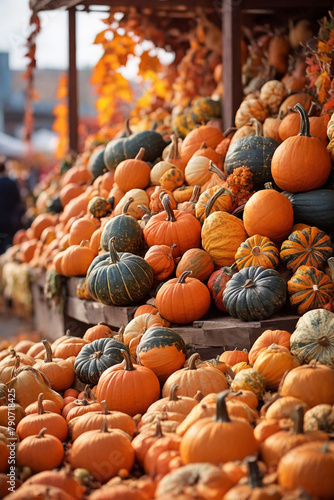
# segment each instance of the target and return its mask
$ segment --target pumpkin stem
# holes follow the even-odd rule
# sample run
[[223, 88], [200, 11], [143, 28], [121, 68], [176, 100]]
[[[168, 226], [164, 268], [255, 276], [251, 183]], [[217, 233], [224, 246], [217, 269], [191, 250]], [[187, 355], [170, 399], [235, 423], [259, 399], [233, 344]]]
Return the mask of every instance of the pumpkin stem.
[[125, 361], [125, 368], [123, 368], [127, 371], [134, 371], [135, 369], [132, 362], [131, 358], [127, 351], [125, 349], [121, 349], [121, 352]]
[[50, 344], [46, 339], [42, 339], [42, 342], [45, 348], [45, 353], [44, 362], [47, 363], [52, 362], [52, 349]]
[[103, 414], [106, 415], [110, 414], [107, 404], [106, 400], [103, 400], [101, 403], [101, 404], [104, 408]]
[[247, 460], [248, 475], [248, 481], [252, 489], [263, 486], [262, 479], [262, 475], [260, 469], [259, 469], [256, 457], [252, 457]]
[[258, 136], [263, 136], [263, 128], [261, 123], [256, 118], [252, 118], [249, 120], [252, 126], [254, 126], [255, 130], [255, 135]]
[[309, 109], [307, 113], [308, 117], [316, 116], [316, 112], [318, 107], [317, 108], [317, 104], [313, 101], [312, 101]]
[[224, 138], [228, 138], [228, 136], [232, 133], [234, 134], [237, 130], [237, 128], [235, 127], [230, 127], [222, 134], [226, 137]]
[[178, 148], [178, 139], [175, 134], [172, 134], [171, 137], [171, 146], [168, 151], [167, 158], [166, 156], [166, 161], [172, 160], [181, 159]]
[[108, 424], [107, 420], [105, 420], [102, 425], [100, 429], [100, 432], [109, 432], [108, 429]]
[[163, 207], [166, 212], [167, 215], [166, 220], [170, 222], [175, 222], [176, 220], [175, 215], [174, 217], [174, 212], [171, 207], [170, 200], [169, 196], [166, 194], [163, 196], [162, 196], [161, 200]]
[[229, 393], [230, 393], [230, 389], [221, 392], [217, 395], [216, 406], [216, 412], [215, 421], [223, 423], [231, 421], [228, 414], [226, 404], [226, 398]]
[[226, 188], [222, 187], [220, 187], [214, 195], [209, 199], [205, 205], [205, 218], [209, 218], [208, 217], [210, 214], [214, 204], [219, 197], [224, 194], [225, 191], [227, 191]]
[[40, 393], [38, 396], [38, 414], [40, 415], [44, 413], [45, 413], [43, 405], [43, 399], [44, 393]]
[[154, 436], [160, 438], [164, 437], [161, 426], [161, 422], [160, 418], [157, 418], [156, 421], [155, 433]]
[[115, 247], [116, 237], [114, 236], [109, 240], [109, 244], [110, 262], [111, 264], [115, 264], [120, 261]]
[[212, 173], [212, 174], [215, 173], [221, 180], [225, 180], [225, 176], [224, 174], [212, 160], [210, 160], [210, 165], [208, 169], [208, 171]]
[[10, 356], [15, 357], [16, 355], [16, 351], [12, 348], [10, 348], [9, 353]]
[[138, 205], [137, 208], [138, 208], [145, 214], [143, 215], [147, 215], [151, 216], [151, 212], [150, 209], [146, 206], [142, 204]]
[[329, 445], [330, 441], [328, 440], [324, 442], [322, 446], [320, 451], [322, 452], [320, 453], [327, 453], [329, 450]]
[[133, 204], [134, 200], [132, 197], [130, 197], [123, 207], [122, 212], [123, 214], [128, 215], [127, 212], [128, 209], [132, 202]]
[[253, 287], [255, 284], [253, 280], [249, 279], [248, 278], [243, 286], [243, 288], [247, 288], [245, 289]]
[[195, 353], [189, 358], [188, 365], [188, 370], [195, 370], [197, 369], [196, 364], [196, 360], [200, 359], [200, 357], [199, 353]]
[[171, 389], [170, 387], [169, 401], [178, 401], [180, 398], [176, 395], [179, 386], [177, 385], [179, 384], [172, 384]]
[[201, 186], [197, 185], [195, 185], [193, 189], [192, 195], [189, 201], [189, 203], [193, 203], [196, 204], [198, 202], [201, 190]]
[[299, 137], [300, 136], [312, 137], [310, 133], [310, 126], [309, 119], [305, 110], [303, 106], [299, 103], [297, 103], [294, 107], [295, 110], [299, 113], [301, 122]]
[[89, 245], [89, 240], [85, 239], [86, 240], [82, 240], [80, 243], [79, 247], [83, 248], [84, 247]]
[[264, 188], [267, 189], [273, 189], [273, 187], [272, 182], [268, 182], [264, 184]]
[[180, 276], [177, 282], [177, 283], [181, 284], [186, 283], [185, 279], [192, 274], [192, 271], [190, 270], [186, 271], [184, 271]]
[[145, 152], [145, 148], [141, 147], [138, 152], [134, 159], [135, 160], [142, 160], [144, 156]]
[[195, 395], [194, 398], [196, 401], [200, 402], [204, 397], [204, 396], [200, 390], [198, 390]]
[[125, 131], [126, 137], [130, 137], [132, 134], [132, 132], [130, 128], [130, 118], [128, 118], [125, 122]]
[[292, 413], [293, 426], [293, 430], [292, 432], [294, 435], [299, 434], [303, 434], [304, 432], [303, 427], [304, 417], [304, 413], [303, 406], [299, 405], [294, 408], [294, 409]]
[[251, 252], [254, 257], [258, 257], [261, 253], [261, 248], [260, 246], [256, 246], [252, 248]]
[[43, 438], [47, 429], [46, 427], [43, 427], [40, 431], [36, 437], [39, 438]]
[[317, 341], [317, 345], [318, 344], [323, 347], [328, 347], [330, 346], [330, 342], [328, 337], [327, 335], [323, 335], [325, 336], [321, 336]]

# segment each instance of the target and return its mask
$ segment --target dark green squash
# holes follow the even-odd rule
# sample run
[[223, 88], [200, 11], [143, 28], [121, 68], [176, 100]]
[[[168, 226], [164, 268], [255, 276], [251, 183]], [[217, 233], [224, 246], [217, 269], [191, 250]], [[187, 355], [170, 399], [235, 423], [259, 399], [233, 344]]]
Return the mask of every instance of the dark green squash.
[[286, 301], [287, 287], [286, 282], [276, 270], [259, 267], [249, 267], [242, 269], [231, 278], [227, 283], [223, 296], [223, 302], [229, 314], [233, 317], [238, 318], [244, 321], [261, 320], [268, 318], [279, 311]]
[[77, 376], [83, 383], [88, 384], [96, 385], [102, 373], [108, 368], [123, 361], [123, 356], [120, 349], [125, 349], [128, 353], [128, 348], [122, 343], [111, 338], [100, 338], [84, 346], [76, 358], [74, 366], [75, 372]]
[[206, 124], [209, 120], [217, 118], [221, 118], [222, 114], [222, 105], [219, 100], [215, 100], [209, 97], [198, 97], [192, 101], [192, 103], [190, 111], [190, 115], [193, 121], [197, 124]]
[[306, 192], [296, 193], [282, 192], [288, 198], [292, 204], [294, 213], [294, 223], [304, 223], [310, 226], [314, 226], [326, 232], [334, 232], [334, 190], [328, 189], [318, 189]]
[[241, 137], [233, 142], [229, 148], [225, 158], [224, 168], [228, 175], [232, 174], [235, 169], [242, 166], [248, 167], [253, 175], [253, 183], [256, 190], [263, 188], [265, 183], [273, 181], [271, 173], [271, 162], [274, 152], [278, 146], [278, 143], [273, 139], [269, 137], [265, 137], [261, 135], [261, 124], [256, 121], [256, 135]]
[[107, 171], [107, 168], [104, 161], [104, 157], [105, 145], [101, 144], [95, 148], [90, 157], [88, 163], [88, 168], [94, 180], [101, 175]]
[[160, 382], [164, 382], [169, 376], [184, 365], [186, 349], [185, 343], [180, 335], [169, 328], [157, 326], [148, 328], [142, 337], [137, 347], [137, 359], [140, 364], [149, 368], [156, 374]]
[[115, 247], [115, 237], [110, 239], [109, 247], [109, 251], [96, 257], [90, 266], [87, 272], [87, 289], [92, 298], [106, 305], [119, 306], [127, 306], [136, 303], [145, 298], [150, 290], [153, 283], [153, 271], [151, 267], [143, 258], [131, 253], [117, 253]]
[[113, 171], [119, 163], [127, 159], [134, 159], [141, 147], [145, 149], [145, 153], [143, 159], [145, 161], [153, 162], [157, 158], [161, 156], [162, 152], [167, 145], [167, 143], [158, 132], [151, 130], [147, 130], [138, 132], [128, 137], [110, 141], [105, 148], [104, 157], [104, 161], [107, 167], [111, 171]]
[[109, 242], [112, 237], [116, 237], [115, 248], [117, 252], [129, 252], [135, 254], [139, 253], [144, 243], [143, 231], [136, 219], [127, 213], [127, 209], [133, 201], [133, 198], [130, 198], [123, 208], [123, 213], [110, 219], [105, 225], [102, 231], [101, 238], [101, 245], [104, 250], [108, 251], [109, 247]]

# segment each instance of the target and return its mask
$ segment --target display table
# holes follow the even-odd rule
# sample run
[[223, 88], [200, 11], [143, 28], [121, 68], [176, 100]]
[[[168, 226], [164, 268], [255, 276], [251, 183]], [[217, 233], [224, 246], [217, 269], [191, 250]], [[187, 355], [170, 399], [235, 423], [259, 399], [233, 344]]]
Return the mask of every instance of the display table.
[[[76, 289], [79, 278], [69, 278], [64, 280], [64, 287], [65, 301], [62, 309], [54, 306], [54, 301], [47, 298], [45, 292], [45, 272], [34, 273], [31, 286], [34, 303], [34, 325], [36, 330], [49, 339], [53, 340], [62, 335], [68, 328], [73, 336], [82, 336], [86, 329], [100, 322], [104, 323], [116, 330], [121, 326], [126, 324], [132, 319], [137, 306], [123, 307], [106, 306], [93, 300], [81, 300], [76, 295]], [[260, 321], [245, 322], [231, 317], [219, 311], [213, 305], [209, 312], [202, 319], [186, 325], [171, 325], [172, 329], [181, 335], [187, 345], [200, 353], [202, 357], [208, 359], [216, 356], [224, 350], [230, 350], [236, 348], [249, 350], [256, 339], [262, 332], [268, 329], [281, 329], [293, 332], [299, 316], [286, 309], [279, 314], [268, 319]]]

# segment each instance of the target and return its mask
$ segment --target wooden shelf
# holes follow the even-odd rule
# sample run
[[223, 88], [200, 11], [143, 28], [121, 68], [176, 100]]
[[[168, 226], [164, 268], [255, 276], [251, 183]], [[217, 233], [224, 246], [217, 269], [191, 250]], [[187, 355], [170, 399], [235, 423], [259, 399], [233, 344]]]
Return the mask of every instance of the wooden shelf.
[[[104, 323], [116, 330], [121, 326], [127, 324], [133, 317], [137, 306], [121, 307], [106, 306], [93, 300], [82, 300], [76, 297], [76, 288], [79, 278], [70, 278], [66, 280], [66, 290], [67, 298], [62, 312], [54, 308], [52, 302], [46, 299], [44, 291], [45, 281], [45, 274], [41, 273], [32, 283], [32, 292], [34, 300], [34, 309], [35, 313], [34, 320], [36, 330], [52, 340], [62, 335], [69, 328], [74, 336], [82, 336], [87, 328], [100, 322]], [[264, 331], [268, 329], [283, 329], [293, 333], [299, 317], [287, 309], [279, 314], [268, 319], [260, 321], [244, 322], [220, 312], [213, 306], [204, 318], [187, 325], [171, 325], [172, 329], [181, 335], [187, 345], [200, 353], [202, 357], [208, 359], [216, 356], [224, 350], [230, 350], [236, 348], [241, 349], [245, 348], [249, 350], [256, 339]]]

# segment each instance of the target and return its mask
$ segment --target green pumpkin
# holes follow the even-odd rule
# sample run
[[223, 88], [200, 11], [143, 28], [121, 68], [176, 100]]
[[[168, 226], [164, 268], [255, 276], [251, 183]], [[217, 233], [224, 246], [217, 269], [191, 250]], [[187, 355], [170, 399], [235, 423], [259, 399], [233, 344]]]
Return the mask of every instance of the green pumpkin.
[[241, 137], [233, 142], [229, 148], [225, 158], [224, 168], [228, 175], [232, 174], [235, 169], [242, 166], [248, 167], [253, 175], [253, 183], [256, 190], [263, 188], [265, 183], [274, 181], [271, 174], [271, 162], [274, 152], [278, 146], [278, 143], [273, 139], [269, 137], [263, 137], [260, 133], [258, 124], [256, 124], [256, 135]]
[[262, 320], [268, 318], [279, 311], [286, 301], [287, 287], [286, 282], [276, 270], [259, 267], [249, 267], [242, 269], [238, 272], [228, 281], [223, 294], [223, 303], [230, 315], [243, 321]]
[[88, 163], [88, 168], [94, 180], [101, 175], [107, 171], [107, 168], [104, 161], [104, 157], [105, 145], [100, 145], [95, 148], [90, 157]]
[[96, 385], [102, 373], [108, 368], [123, 361], [123, 356], [120, 349], [125, 349], [128, 353], [128, 348], [122, 343], [111, 338], [100, 338], [84, 346], [76, 358], [74, 366], [75, 372], [77, 376], [83, 383], [88, 384]]
[[314, 226], [326, 232], [330, 232], [334, 230], [334, 190], [330, 189], [319, 189], [306, 192], [296, 193], [282, 192], [289, 199], [292, 204], [294, 213], [294, 223], [304, 223], [310, 226]]
[[302, 363], [308, 363], [312, 360], [315, 360], [322, 364], [325, 364], [334, 368], [334, 313], [325, 309], [315, 309], [305, 313], [297, 322], [296, 329], [291, 336], [290, 343], [291, 353]]
[[128, 137], [110, 141], [107, 145], [104, 152], [104, 161], [107, 167], [110, 171], [114, 171], [118, 164], [127, 159], [134, 159], [138, 153], [139, 149], [144, 147], [145, 151], [143, 158], [143, 161], [149, 162], [153, 162], [156, 158], [160, 157], [167, 144], [158, 132], [151, 130], [147, 130], [138, 132]]
[[109, 242], [112, 237], [116, 237], [115, 248], [117, 252], [127, 252], [135, 254], [139, 253], [144, 243], [143, 231], [136, 219], [127, 213], [127, 209], [133, 201], [133, 198], [130, 198], [123, 208], [123, 213], [110, 219], [105, 225], [102, 231], [101, 238], [101, 245], [104, 250], [108, 251], [109, 247]]
[[98, 256], [94, 259], [87, 272], [87, 289], [92, 298], [106, 305], [119, 306], [127, 306], [136, 303], [145, 298], [150, 290], [153, 283], [153, 271], [151, 267], [143, 258], [131, 253], [117, 253], [115, 247], [115, 237], [110, 239], [109, 251]]
[[62, 212], [63, 208], [59, 196], [55, 196], [47, 200], [46, 207], [46, 212], [54, 214]]
[[209, 97], [198, 97], [192, 101], [190, 113], [192, 119], [195, 123], [200, 124], [205, 123], [212, 119], [221, 118], [222, 114], [222, 105], [219, 100], [215, 100]]
[[148, 328], [142, 337], [137, 347], [137, 357], [139, 364], [151, 369], [158, 377], [160, 382], [164, 382], [171, 374], [183, 367], [185, 360], [186, 346], [181, 336], [169, 328], [157, 326]]
[[100, 218], [104, 217], [109, 213], [110, 213], [112, 209], [112, 205], [110, 201], [100, 196], [95, 196], [89, 201], [88, 205], [88, 209], [91, 214], [96, 218]]

